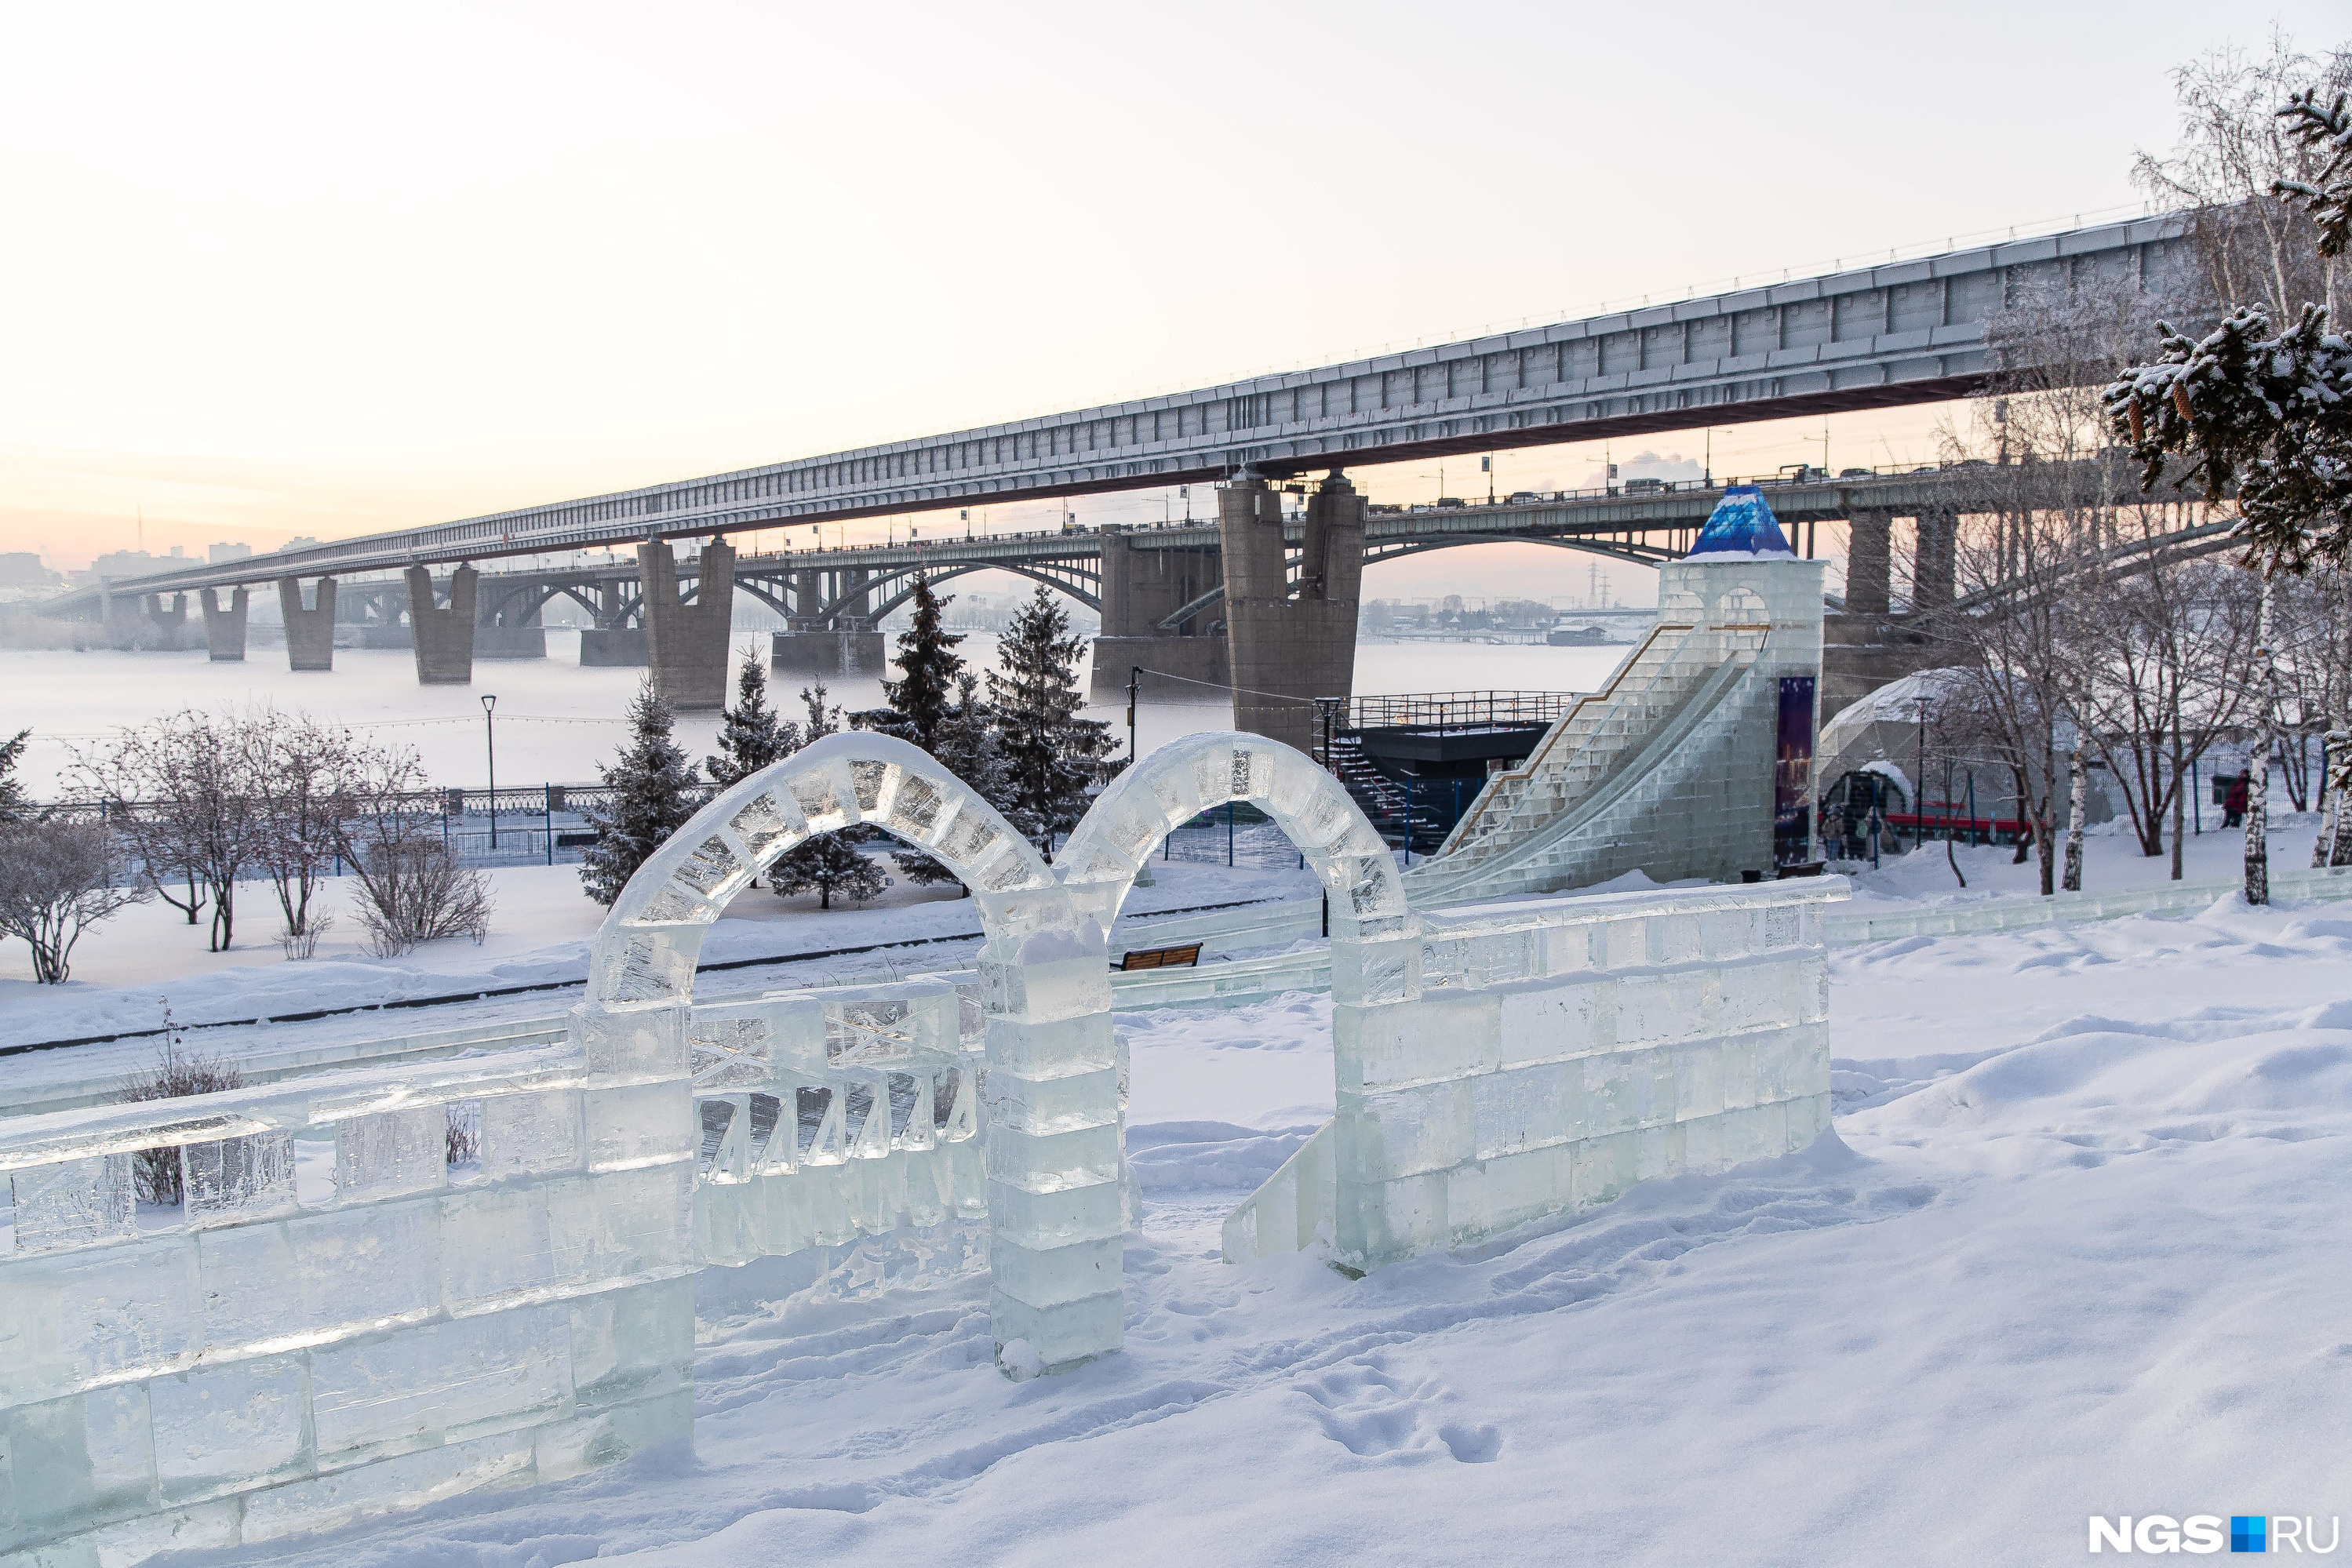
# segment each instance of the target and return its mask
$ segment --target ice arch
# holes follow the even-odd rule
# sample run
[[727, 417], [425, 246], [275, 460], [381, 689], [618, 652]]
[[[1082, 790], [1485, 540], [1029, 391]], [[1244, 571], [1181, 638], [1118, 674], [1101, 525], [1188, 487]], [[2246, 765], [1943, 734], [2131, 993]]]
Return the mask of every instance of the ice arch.
[[1337, 779], [1309, 758], [1282, 743], [1245, 733], [1208, 731], [1169, 744], [1119, 775], [1091, 809], [1064, 848], [1058, 870], [1078, 909], [1107, 932], [1143, 863], [1169, 831], [1203, 811], [1234, 801], [1253, 804], [1273, 818], [1316, 870], [1330, 896], [1331, 933], [1335, 943], [1401, 933], [1408, 912], [1403, 889], [1391, 850]]
[[691, 998], [695, 963], [703, 936], [729, 901], [765, 868], [813, 835], [866, 822], [880, 826], [941, 860], [971, 889], [992, 956], [1005, 957], [1023, 925], [1068, 904], [1038, 852], [987, 803], [929, 755], [896, 737], [855, 731], [828, 736], [719, 794], [645, 862], [617, 899], [597, 935], [589, 985], [590, 1007], [624, 1009], [686, 1003]]

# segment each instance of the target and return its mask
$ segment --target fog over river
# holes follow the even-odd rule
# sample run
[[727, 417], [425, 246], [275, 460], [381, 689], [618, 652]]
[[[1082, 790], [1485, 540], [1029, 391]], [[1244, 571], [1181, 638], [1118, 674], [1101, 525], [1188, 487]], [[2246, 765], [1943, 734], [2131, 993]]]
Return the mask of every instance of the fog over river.
[[[352, 726], [381, 740], [414, 746], [436, 784], [473, 787], [483, 782], [486, 748], [480, 695], [496, 694], [498, 776], [501, 787], [593, 781], [624, 736], [622, 713], [643, 672], [578, 666], [576, 633], [551, 628], [546, 660], [477, 661], [471, 686], [419, 686], [410, 652], [338, 649], [331, 674], [291, 674], [282, 647], [254, 646], [245, 663], [213, 664], [203, 653], [0, 651], [0, 737], [32, 727], [22, 777], [37, 797], [56, 794], [74, 746], [104, 740], [119, 727], [184, 708], [217, 711], [265, 702]], [[1357, 654], [1358, 695], [1489, 689], [1592, 690], [1626, 653], [1626, 646], [1565, 648], [1431, 642], [1361, 643]], [[1229, 709], [1213, 692], [1202, 704], [1146, 704], [1138, 716], [1139, 739], [1145, 751], [1190, 732], [1229, 727]], [[678, 720], [677, 739], [697, 761], [711, 751], [717, 716], [695, 714]], [[853, 710], [882, 702], [879, 676], [841, 681], [829, 698]], [[994, 666], [996, 638], [975, 632], [957, 649], [978, 671]], [[771, 699], [789, 716], [799, 716], [799, 677], [778, 677]], [[1124, 736], [1124, 705], [1088, 709]], [[738, 642], [766, 652], [765, 634]]]

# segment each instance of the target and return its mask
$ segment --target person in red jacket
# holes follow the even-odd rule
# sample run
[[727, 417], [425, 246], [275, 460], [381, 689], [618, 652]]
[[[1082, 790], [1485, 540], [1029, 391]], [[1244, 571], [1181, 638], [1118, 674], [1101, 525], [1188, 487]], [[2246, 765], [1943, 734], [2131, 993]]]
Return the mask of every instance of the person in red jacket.
[[2235, 828], [2241, 825], [2248, 806], [2249, 793], [2249, 776], [2242, 773], [2229, 785], [2225, 799], [2225, 828]]

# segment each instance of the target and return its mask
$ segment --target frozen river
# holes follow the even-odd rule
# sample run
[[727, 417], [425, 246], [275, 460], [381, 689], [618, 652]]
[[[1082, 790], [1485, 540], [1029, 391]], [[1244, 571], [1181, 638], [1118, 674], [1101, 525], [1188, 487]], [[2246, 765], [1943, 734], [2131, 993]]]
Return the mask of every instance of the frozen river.
[[[285, 667], [283, 649], [256, 647], [246, 663], [214, 664], [201, 653], [0, 651], [0, 736], [33, 728], [23, 776], [37, 796], [56, 793], [75, 746], [104, 739], [118, 727], [183, 708], [218, 710], [267, 701], [414, 747], [436, 784], [478, 786], [485, 770], [481, 695], [497, 694], [498, 768], [501, 787], [593, 780], [622, 738], [622, 712], [642, 672], [577, 665], [576, 633], [551, 629], [546, 660], [478, 661], [471, 687], [420, 687], [410, 652], [338, 649], [331, 674], [293, 674]], [[1614, 667], [1625, 648], [1550, 648], [1456, 643], [1367, 643], [1359, 645], [1355, 689], [1366, 695], [1473, 689], [1591, 690]], [[1196, 705], [1147, 705], [1139, 716], [1139, 742], [1145, 751], [1182, 735], [1229, 725], [1228, 708], [1213, 700]], [[716, 716], [682, 717], [677, 738], [697, 760], [712, 750]], [[832, 698], [851, 709], [880, 705], [879, 678], [843, 681]], [[995, 638], [972, 632], [959, 650], [978, 670], [993, 666]], [[780, 680], [772, 696], [789, 716], [797, 716], [799, 680]], [[1089, 710], [1123, 732], [1123, 706]]]

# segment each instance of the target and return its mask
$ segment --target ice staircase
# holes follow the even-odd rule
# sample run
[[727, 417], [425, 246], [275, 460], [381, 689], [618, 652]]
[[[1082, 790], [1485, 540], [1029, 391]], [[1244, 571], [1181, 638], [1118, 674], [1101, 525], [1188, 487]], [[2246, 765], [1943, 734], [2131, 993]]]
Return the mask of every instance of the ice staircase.
[[1637, 869], [1662, 882], [1689, 877], [1726, 880], [1769, 865], [1780, 676], [1818, 672], [1821, 621], [1816, 562], [1706, 559], [1674, 563], [1661, 570], [1661, 620], [1600, 690], [1580, 700], [1550, 727], [1523, 764], [1495, 774], [1434, 857], [1406, 873], [1412, 902], [1422, 907], [1590, 885]]

